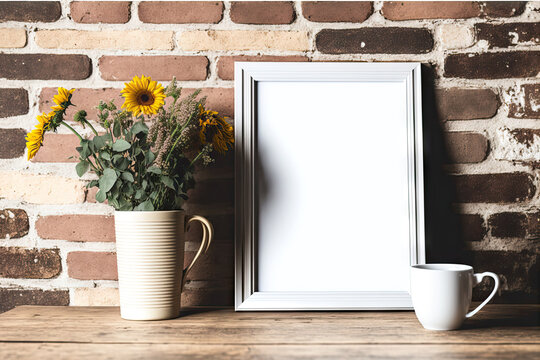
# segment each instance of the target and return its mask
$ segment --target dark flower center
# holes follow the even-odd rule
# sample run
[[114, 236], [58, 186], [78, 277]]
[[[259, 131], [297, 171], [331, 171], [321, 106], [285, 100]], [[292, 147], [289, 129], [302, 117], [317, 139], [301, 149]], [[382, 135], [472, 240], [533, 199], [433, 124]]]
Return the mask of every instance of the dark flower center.
[[138, 97], [137, 102], [141, 105], [151, 105], [154, 103], [154, 99], [153, 94], [152, 94], [149, 92], [143, 92], [138, 95]]

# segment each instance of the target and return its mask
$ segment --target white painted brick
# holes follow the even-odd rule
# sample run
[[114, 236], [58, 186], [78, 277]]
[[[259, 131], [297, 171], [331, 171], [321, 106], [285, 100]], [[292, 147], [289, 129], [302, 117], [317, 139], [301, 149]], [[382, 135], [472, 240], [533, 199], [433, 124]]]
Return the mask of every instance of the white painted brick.
[[437, 28], [437, 32], [439, 36], [441, 45], [446, 49], [451, 49], [466, 48], [471, 46], [474, 42], [474, 38], [473, 31], [471, 27], [466, 25], [452, 24], [442, 24]]
[[26, 33], [25, 29], [13, 28], [2, 28], [0, 31], [0, 48], [23, 48], [26, 44]]
[[6, 172], [0, 172], [0, 198], [4, 198], [10, 200], [21, 200], [35, 204], [72, 204], [84, 202], [85, 195], [84, 188], [85, 183], [83, 181], [52, 175], [39, 175], [21, 172], [4, 171]]
[[126, 50], [170, 50], [174, 48], [173, 39], [173, 31], [143, 31], [139, 30], [127, 31], [93, 31], [71, 30], [39, 30], [36, 34], [36, 41], [37, 45], [43, 48], [76, 49], [103, 49]]
[[119, 306], [119, 292], [117, 288], [109, 288], [100, 287], [96, 288], [75, 288], [74, 291], [71, 303], [71, 305], [78, 306]]

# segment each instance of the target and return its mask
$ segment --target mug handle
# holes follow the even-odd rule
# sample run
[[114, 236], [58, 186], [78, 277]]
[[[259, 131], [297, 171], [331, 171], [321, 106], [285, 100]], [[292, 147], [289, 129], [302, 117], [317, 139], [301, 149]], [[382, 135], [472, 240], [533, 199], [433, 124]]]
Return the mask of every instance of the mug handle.
[[195, 256], [191, 262], [183, 271], [182, 275], [181, 292], [183, 292], [187, 277], [188, 274], [199, 257], [203, 252], [206, 253], [210, 245], [213, 238], [214, 229], [211, 223], [205, 218], [201, 216], [197, 215], [193, 215], [186, 221], [184, 231], [188, 231], [190, 225], [193, 221], [197, 221], [201, 223], [203, 233], [202, 238], [201, 244]]
[[473, 286], [475, 286], [481, 282], [485, 276], [488, 276], [494, 279], [495, 283], [494, 288], [491, 293], [484, 302], [483, 302], [475, 309], [467, 314], [466, 313], [466, 318], [469, 318], [473, 316], [485, 306], [493, 297], [497, 291], [499, 287], [499, 277], [495, 273], [489, 272], [486, 272], [478, 274], [473, 274], [474, 280]]

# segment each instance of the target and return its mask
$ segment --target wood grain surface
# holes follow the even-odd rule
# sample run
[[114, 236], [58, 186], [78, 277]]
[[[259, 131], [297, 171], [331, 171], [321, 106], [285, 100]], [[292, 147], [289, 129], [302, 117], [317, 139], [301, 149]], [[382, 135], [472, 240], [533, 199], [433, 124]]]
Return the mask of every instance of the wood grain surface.
[[179, 319], [149, 322], [122, 320], [117, 307], [56, 307], [22, 306], [0, 315], [0, 359], [21, 359], [28, 358], [53, 359], [89, 358], [108, 359], [125, 358], [144, 359], [181, 358], [192, 359], [229, 358], [265, 358], [322, 359], [375, 358], [459, 359], [463, 358], [482, 359], [540, 359], [540, 305], [488, 305], [474, 318], [468, 320], [461, 330], [436, 332], [423, 329], [412, 311], [392, 312], [235, 312], [231, 309], [202, 308], [185, 310]]

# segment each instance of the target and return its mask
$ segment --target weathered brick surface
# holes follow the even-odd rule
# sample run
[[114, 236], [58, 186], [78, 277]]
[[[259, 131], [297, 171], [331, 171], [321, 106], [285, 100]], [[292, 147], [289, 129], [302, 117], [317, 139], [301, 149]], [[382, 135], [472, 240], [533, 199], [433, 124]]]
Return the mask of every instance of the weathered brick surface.
[[[188, 275], [188, 280], [212, 280], [229, 278], [231, 280], [234, 276], [234, 267], [230, 265], [234, 262], [234, 245], [232, 242], [227, 244], [215, 244], [203, 255], [199, 258]], [[194, 258], [196, 251], [186, 251], [184, 258], [184, 269], [188, 266]]]
[[224, 80], [234, 80], [234, 63], [237, 62], [300, 62], [310, 60], [305, 56], [298, 55], [296, 56], [274, 56], [264, 55], [252, 56], [241, 55], [237, 56], [223, 56], [219, 58], [217, 65], [218, 76]]
[[0, 159], [8, 159], [20, 157], [24, 154], [26, 140], [25, 142], [26, 131], [22, 129], [0, 129], [0, 139], [2, 139], [0, 142]]
[[301, 3], [303, 16], [307, 19], [313, 22], [348, 22], [359, 23], [365, 21], [373, 13], [373, 6], [372, 2], [366, 1], [304, 1]]
[[62, 134], [46, 133], [44, 137], [44, 142], [45, 146], [43, 146], [32, 160], [34, 162], [50, 162], [54, 163], [59, 162], [79, 162], [79, 155], [75, 148], [81, 145], [77, 136], [68, 134]]
[[531, 175], [520, 172], [513, 173], [489, 174], [467, 175], [457, 175], [452, 177], [456, 186], [456, 201], [463, 203], [512, 203], [530, 200], [534, 194], [536, 189]]
[[243, 24], [289, 24], [293, 22], [295, 18], [295, 14], [292, 2], [279, 1], [243, 2], [231, 2], [230, 17], [233, 22]]
[[69, 305], [69, 290], [52, 290], [30, 289], [6, 288], [0, 288], [0, 313], [4, 312], [21, 305], [58, 306], [64, 306]]
[[38, 30], [36, 34], [36, 42], [41, 48], [56, 49], [100, 49], [123, 50], [172, 50], [174, 46], [173, 40], [175, 34], [171, 31], [128, 30], [122, 31], [100, 31], [78, 30]]
[[87, 1], [75, 1], [70, 3], [70, 13], [72, 20], [78, 23], [125, 23], [129, 21], [130, 17], [130, 1], [112, 1], [114, 2], [98, 1], [93, 2]]
[[234, 200], [234, 183], [233, 179], [214, 179], [210, 180], [198, 181], [195, 188], [187, 192], [191, 203], [228, 203], [233, 204]]
[[532, 23], [515, 23], [497, 24], [483, 23], [475, 25], [476, 36], [478, 40], [484, 40], [488, 42], [489, 48], [501, 48], [522, 45], [534, 45], [540, 43], [540, 23], [534, 22]]
[[450, 1], [446, 2], [438, 1], [408, 1], [394, 2], [384, 2], [382, 12], [383, 16], [390, 20], [396, 20], [435, 19], [456, 19], [477, 17], [481, 16], [498, 17], [509, 17], [519, 15], [524, 11], [525, 2], [506, 2], [498, 1], [485, 3], [469, 1]]
[[58, 249], [30, 249], [14, 247], [8, 247], [6, 248], [0, 248], [0, 277], [7, 278], [49, 279], [58, 276], [62, 269], [61, 261]]
[[398, 54], [426, 53], [432, 50], [433, 46], [433, 39], [431, 34], [428, 30], [415, 28], [381, 27], [379, 28], [339, 29], [325, 29], [320, 31], [316, 37], [316, 45], [318, 50], [324, 53], [334, 54], [357, 53], [375, 53]]
[[9, 209], [0, 209], [0, 238], [4, 238], [9, 239], [22, 237], [28, 234], [29, 228], [29, 220], [26, 211], [19, 209], [7, 208]]
[[475, 40], [473, 31], [471, 27], [467, 25], [455, 24], [441, 24], [438, 28], [439, 39], [442, 46], [447, 49], [454, 49], [465, 48], [469, 47], [473, 44]]
[[0, 78], [24, 80], [36, 79], [41, 80], [49, 80], [53, 79], [66, 80], [80, 80], [88, 78], [92, 71], [90, 58], [85, 55], [80, 55], [34, 54], [0, 54]]
[[206, 306], [211, 305], [226, 306], [230, 306], [234, 305], [234, 283], [233, 279], [226, 279], [224, 280], [218, 280], [210, 282], [205, 282], [206, 287], [197, 287], [190, 284], [188, 279], [188, 283], [181, 297], [181, 306]]
[[491, 235], [495, 237], [505, 238], [514, 237], [518, 237], [522, 238], [526, 236], [527, 232], [527, 222], [528, 220], [526, 214], [522, 213], [514, 212], [504, 212], [495, 214], [489, 217], [488, 224], [491, 230]]
[[460, 120], [483, 119], [494, 117], [499, 106], [499, 102], [496, 93], [489, 89], [470, 89], [448, 88], [446, 89], [437, 89], [436, 94], [436, 102], [438, 115], [441, 120]]
[[36, 223], [37, 235], [44, 239], [49, 239], [64, 240], [82, 242], [111, 242], [115, 241], [114, 216], [92, 215], [53, 215], [39, 217]]
[[[501, 281], [499, 294], [493, 300], [497, 302], [538, 303], [539, 299], [538, 278], [539, 271], [538, 254], [530, 251], [522, 251], [520, 252], [508, 250], [504, 251], [494, 251], [484, 250], [482, 251], [474, 251], [466, 253], [464, 257], [464, 262], [469, 264], [474, 267], [475, 272], [491, 271], [499, 275]], [[493, 289], [493, 280], [485, 280], [473, 289], [473, 300], [484, 300]]]
[[25, 29], [19, 28], [0, 28], [0, 48], [23, 48], [26, 44], [27, 37]]
[[218, 51], [237, 50], [270, 50], [293, 51], [305, 51], [310, 49], [310, 45], [308, 33], [304, 31], [278, 31], [256, 30], [209, 30], [207, 31], [185, 31], [179, 35], [178, 42], [180, 48], [186, 51], [195, 51], [214, 50]]
[[21, 115], [28, 113], [29, 107], [28, 92], [24, 89], [10, 88], [0, 88], [0, 118]]
[[130, 80], [135, 76], [139, 76], [144, 73], [147, 76], [151, 76], [153, 80], [164, 80], [169, 81], [175, 75], [178, 81], [193, 80], [204, 80], [207, 76], [208, 59], [203, 56], [144, 56], [140, 57], [126, 56], [102, 56], [99, 61], [99, 66], [102, 78], [106, 80]]
[[12, 200], [24, 201], [34, 204], [54, 204], [56, 205], [82, 203], [85, 197], [84, 182], [79, 180], [71, 179], [55, 175], [38, 175], [34, 174], [9, 171], [2, 171], [0, 174], [0, 198]]
[[459, 223], [461, 227], [461, 233], [465, 241], [473, 242], [482, 241], [487, 231], [483, 218], [479, 215], [475, 214], [460, 214], [459, 217]]
[[138, 12], [140, 20], [147, 23], [168, 24], [199, 23], [219, 23], [223, 15], [223, 3], [219, 1], [192, 1], [180, 2], [170, 1], [158, 2], [144, 1], [139, 4]]
[[540, 64], [540, 51], [517, 51], [513, 52], [484, 53], [480, 54], [471, 53], [463, 54], [452, 54], [446, 57], [444, 67], [444, 75], [447, 77], [452, 77], [476, 79], [497, 79], [527, 77], [533, 77], [537, 75]]
[[527, 222], [527, 226], [528, 236], [536, 239], [540, 237], [540, 212], [536, 211], [537, 212], [527, 214], [528, 220]]
[[466, 132], [449, 132], [445, 134], [449, 158], [449, 161], [453, 163], [477, 163], [483, 161], [486, 157], [489, 149], [487, 138], [482, 134]]
[[525, 118], [540, 119], [540, 84], [526, 84], [520, 86], [517, 91], [514, 89], [508, 90], [510, 97], [508, 116], [514, 118]]
[[59, 1], [11, 1], [7, 2], [2, 2], [0, 9], [0, 22], [12, 21], [29, 22], [53, 22], [59, 19], [62, 13], [61, 10], [61, 6]]
[[116, 255], [117, 254], [109, 252], [74, 251], [69, 253], [67, 259], [68, 273], [70, 278], [85, 280], [118, 280], [117, 270]]

